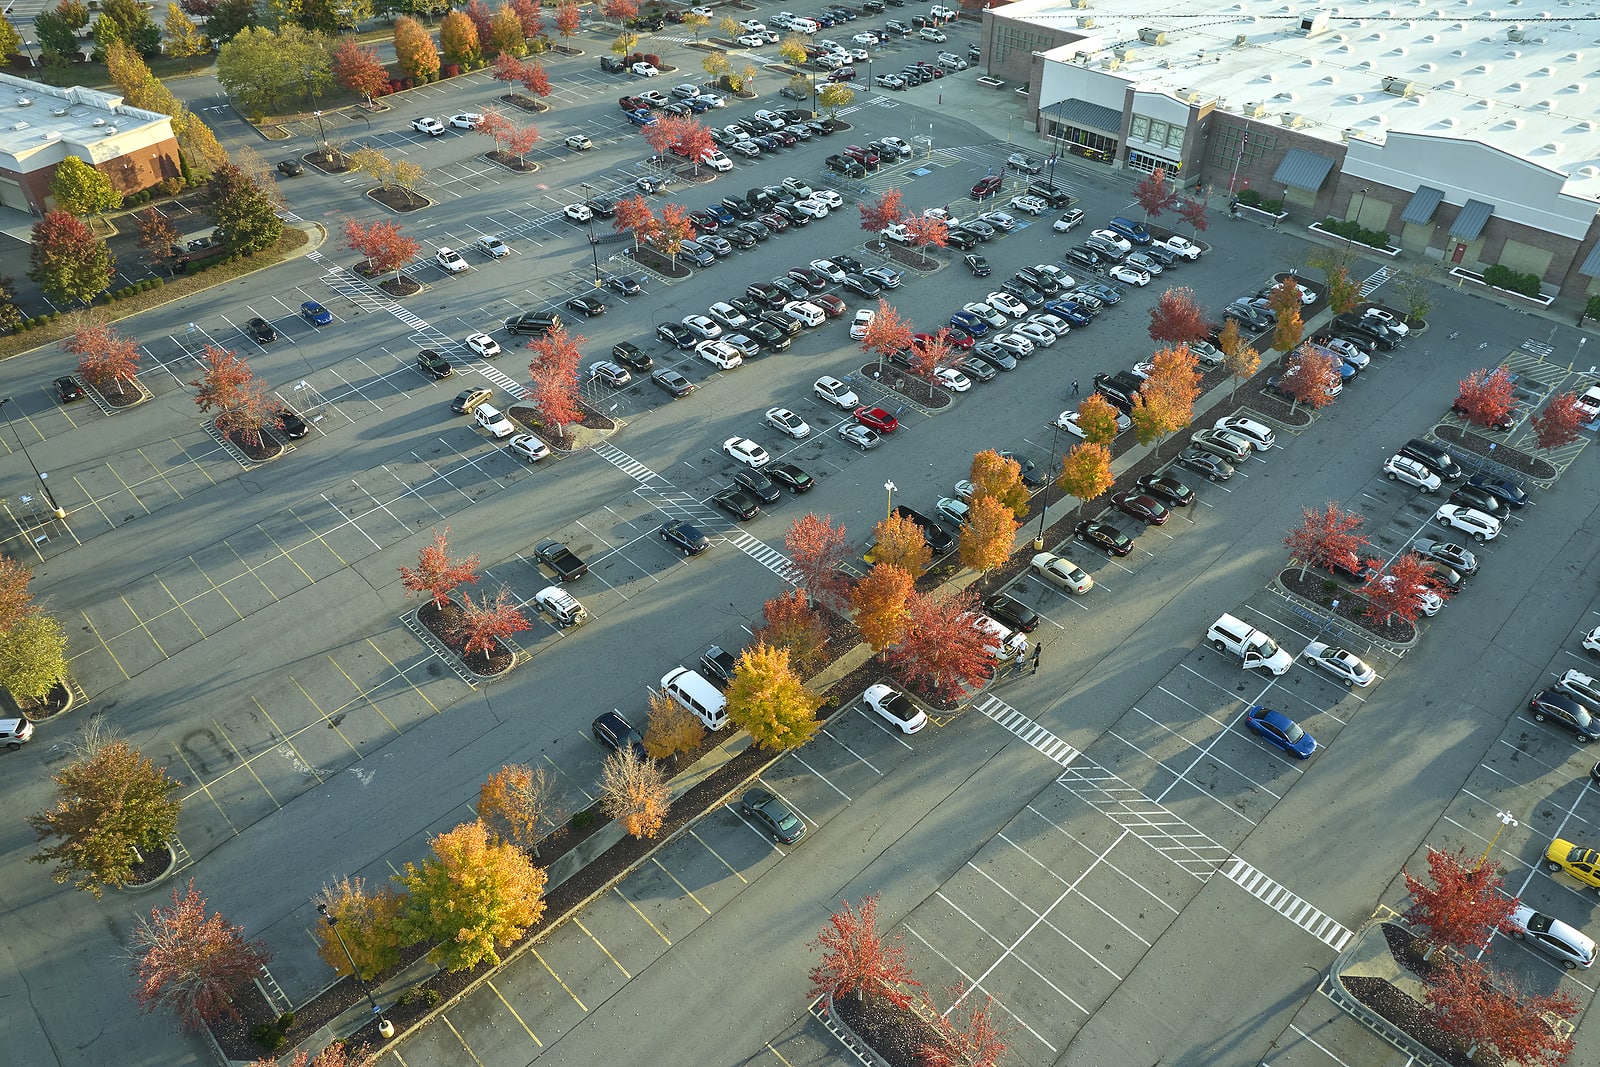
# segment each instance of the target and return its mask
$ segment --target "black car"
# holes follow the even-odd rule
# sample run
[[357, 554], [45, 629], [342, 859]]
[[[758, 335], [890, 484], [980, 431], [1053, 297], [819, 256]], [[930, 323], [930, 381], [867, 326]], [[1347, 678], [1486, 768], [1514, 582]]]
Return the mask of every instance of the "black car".
[[1397, 347], [1398, 339], [1390, 335], [1388, 331], [1374, 321], [1355, 314], [1342, 314], [1335, 317], [1331, 325], [1333, 329], [1343, 336], [1354, 341], [1363, 341], [1385, 351], [1391, 351]]
[[676, 370], [661, 369], [655, 371], [652, 375], [652, 381], [675, 398], [681, 398], [689, 395], [696, 388], [686, 377]]
[[764, 349], [770, 351], [782, 351], [789, 348], [792, 342], [790, 336], [767, 321], [757, 317], [740, 328], [759, 345]]
[[991, 275], [992, 269], [985, 256], [975, 254], [967, 254], [962, 258], [974, 277], [987, 277]]
[[1457, 487], [1452, 493], [1447, 503], [1475, 509], [1498, 520], [1503, 520], [1509, 515], [1510, 507], [1502, 497], [1483, 488], [1469, 484]]
[[1131, 553], [1133, 546], [1132, 539], [1115, 527], [1105, 523], [1086, 520], [1078, 523], [1075, 528], [1075, 534], [1080, 540], [1113, 556], [1124, 557]]
[[292, 159], [282, 161], [276, 165], [278, 172], [288, 177], [292, 177], [299, 176], [303, 171], [303, 167], [300, 161]]
[[626, 296], [640, 295], [643, 291], [640, 280], [630, 275], [617, 276], [613, 275], [607, 279], [606, 284], [609, 288], [621, 295]]
[[260, 343], [264, 343], [276, 340], [279, 336], [278, 332], [269, 322], [261, 317], [250, 318], [246, 326], [247, 331], [254, 340]]
[[734, 679], [737, 663], [737, 656], [713, 643], [700, 658], [700, 669], [703, 676], [720, 688], [725, 688]]
[[1355, 585], [1361, 585], [1378, 576], [1379, 572], [1374, 568], [1358, 558], [1352, 557], [1348, 559], [1338, 559], [1328, 560], [1323, 563], [1324, 568], [1336, 576]]
[[980, 382], [986, 382], [992, 380], [996, 374], [996, 369], [982, 360], [974, 357], [964, 357], [954, 364], [955, 369]]
[[1059, 294], [1062, 290], [1060, 283], [1053, 277], [1035, 267], [1024, 266], [1017, 273], [1017, 280], [1029, 286], [1045, 296], [1053, 296]]
[[1182, 482], [1166, 474], [1149, 474], [1138, 479], [1135, 484], [1140, 491], [1155, 497], [1171, 506], [1185, 507], [1193, 503], [1195, 496], [1194, 491]]
[[680, 551], [687, 556], [697, 555], [705, 551], [709, 546], [709, 538], [695, 526], [683, 520], [669, 520], [658, 527], [658, 533], [664, 542]]
[[1040, 618], [1034, 610], [1008, 594], [998, 593], [985, 598], [982, 603], [986, 613], [997, 620], [1023, 633], [1029, 633], [1038, 627]]
[[782, 496], [778, 485], [769, 478], [764, 471], [751, 468], [742, 468], [734, 473], [733, 479], [737, 487], [753, 496], [760, 502], [771, 503], [776, 501]]
[[756, 211], [746, 200], [733, 196], [728, 196], [721, 199], [721, 204], [741, 220], [749, 220], [755, 217]]
[[957, 539], [935, 521], [904, 505], [897, 505], [894, 509], [895, 514], [910, 521], [919, 527], [928, 546], [936, 556], [941, 556], [953, 550]]
[[62, 376], [54, 380], [53, 385], [59, 399], [63, 402], [71, 402], [84, 397], [84, 390], [77, 380], [71, 376]]
[[750, 494], [739, 488], [729, 487], [718, 492], [712, 496], [711, 503], [725, 511], [736, 519], [742, 521], [751, 520], [760, 514], [759, 502]]
[[795, 464], [783, 461], [768, 464], [762, 471], [769, 479], [787, 488], [795, 494], [807, 492], [815, 485], [814, 478]]
[[799, 333], [801, 326], [799, 321], [777, 311], [767, 311], [761, 315], [759, 321], [766, 323], [778, 329], [787, 336], [792, 337]]
[[1000, 290], [1014, 296], [1030, 307], [1039, 307], [1045, 300], [1045, 295], [1033, 286], [1017, 278], [1011, 278], [1001, 284]]
[[698, 342], [699, 338], [685, 326], [677, 322], [666, 322], [659, 324], [656, 331], [658, 338], [681, 349], [690, 349]]
[[597, 218], [615, 218], [616, 199], [604, 197], [595, 197], [586, 200], [585, 204]]
[[805, 285], [796, 279], [786, 276], [773, 279], [771, 285], [785, 294], [788, 300], [806, 300], [810, 294]]
[[453, 369], [448, 360], [435, 351], [426, 349], [419, 352], [416, 361], [419, 370], [434, 380], [442, 380], [453, 375]]
[[758, 825], [777, 842], [791, 844], [798, 842], [806, 832], [805, 824], [792, 810], [773, 794], [762, 789], [750, 789], [740, 799], [739, 809], [741, 814]]
[[644, 748], [642, 735], [624, 719], [618, 711], [605, 712], [592, 722], [592, 734], [596, 741], [611, 753], [619, 752], [625, 749], [631, 750], [640, 761], [648, 761], [648, 757]]
[[747, 229], [741, 228], [730, 228], [723, 230], [726, 235], [725, 242], [743, 250], [748, 250], [755, 247], [757, 240]]
[[844, 287], [861, 296], [870, 299], [878, 297], [882, 293], [882, 288], [876, 281], [861, 274], [848, 273], [842, 283]]
[[1556, 689], [1548, 689], [1533, 697], [1529, 705], [1529, 712], [1536, 721], [1552, 720], [1573, 732], [1581, 744], [1600, 736], [1600, 724], [1596, 723], [1592, 711], [1574, 698]]
[[991, 377], [995, 370], [1011, 371], [1019, 365], [1015, 356], [991, 342], [983, 342], [976, 345], [972, 350], [969, 359], [980, 360], [991, 368]]
[[1065, 259], [1091, 269], [1098, 269], [1102, 261], [1100, 256], [1095, 250], [1082, 246], [1076, 246], [1066, 250], [1063, 254]]
[[582, 314], [588, 317], [595, 317], [606, 313], [609, 309], [609, 305], [599, 298], [592, 296], [577, 296], [568, 300], [566, 304], [568, 309]]
[[506, 320], [505, 329], [513, 335], [541, 335], [554, 329], [562, 321], [557, 313], [549, 311], [523, 313]]
[[735, 229], [738, 232], [745, 233], [755, 241], [760, 242], [768, 240], [771, 235], [770, 229], [761, 222], [753, 219], [739, 224]]
[[535, 555], [538, 560], [551, 568], [562, 582], [575, 581], [588, 573], [587, 564], [564, 543], [554, 540], [549, 540], [538, 544], [535, 549]]
[[287, 407], [281, 407], [275, 411], [278, 427], [289, 440], [297, 440], [305, 437], [309, 431], [309, 427], [297, 412]]
[[653, 359], [631, 342], [619, 342], [612, 347], [612, 358], [623, 365], [633, 370], [643, 371], [651, 369], [653, 365]]
[[786, 294], [774, 284], [765, 282], [758, 282], [747, 285], [746, 296], [757, 303], [770, 310], [781, 308], [788, 298]]
[[810, 293], [819, 293], [826, 289], [829, 283], [829, 278], [816, 269], [809, 267], [799, 267], [790, 269], [788, 276], [804, 285]]
[[975, 248], [979, 242], [979, 238], [974, 233], [958, 227], [948, 229], [946, 235], [946, 246], [965, 251]]

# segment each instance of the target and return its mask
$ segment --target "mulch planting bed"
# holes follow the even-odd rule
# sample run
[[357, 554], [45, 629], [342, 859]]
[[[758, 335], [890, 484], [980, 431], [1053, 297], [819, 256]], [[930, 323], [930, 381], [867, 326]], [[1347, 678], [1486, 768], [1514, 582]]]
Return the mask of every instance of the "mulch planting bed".
[[383, 189], [382, 187], [368, 191], [367, 196], [396, 212], [412, 212], [431, 205], [432, 201], [422, 195], [398, 188]]
[[641, 245], [637, 251], [630, 253], [639, 264], [670, 278], [680, 279], [689, 277], [692, 272], [688, 266], [674, 262], [672, 258], [647, 245]]
[[240, 449], [251, 461], [262, 462], [272, 459], [283, 453], [284, 446], [262, 434], [248, 435], [242, 431], [224, 432], [226, 439]]
[[939, 1045], [935, 1031], [922, 1019], [908, 1009], [902, 1009], [876, 998], [861, 999], [852, 993], [832, 1001], [832, 1010], [885, 1061], [893, 1067], [922, 1067], [924, 1061], [919, 1052], [925, 1047]]
[[515, 92], [504, 94], [498, 98], [502, 102], [509, 104], [527, 112], [538, 113], [548, 110], [549, 106], [536, 98], [525, 94]]
[[863, 365], [858, 372], [862, 377], [870, 379], [921, 406], [936, 410], [949, 406], [952, 402], [951, 396], [942, 388], [911, 372], [887, 363], [874, 361]]
[[1339, 601], [1335, 614], [1341, 620], [1368, 632], [1385, 641], [1403, 644], [1415, 640], [1417, 633], [1416, 625], [1400, 620], [1382, 621], [1371, 619], [1364, 614], [1369, 603], [1355, 590], [1312, 569], [1307, 569], [1303, 577], [1299, 567], [1291, 567], [1280, 572], [1279, 579], [1284, 588], [1328, 610], [1334, 598]]
[[436, 637], [459, 656], [468, 669], [477, 675], [487, 677], [497, 675], [509, 669], [514, 661], [514, 653], [498, 642], [494, 650], [465, 652], [467, 637], [458, 630], [461, 608], [451, 600], [441, 607], [431, 600], [419, 607], [418, 620]]
[[1443, 442], [1452, 446], [1454, 451], [1471, 453], [1540, 481], [1553, 481], [1559, 473], [1553, 465], [1546, 461], [1501, 443], [1495, 442], [1475, 431], [1462, 426], [1438, 426], [1435, 430], [1436, 436]]
[[509, 152], [495, 150], [483, 154], [483, 158], [511, 171], [519, 173], [532, 173], [539, 170], [540, 166], [537, 162], [520, 158]]
[[[1384, 979], [1370, 976], [1344, 975], [1339, 979], [1346, 989], [1360, 1001], [1406, 1034], [1425, 1045], [1454, 1067], [1503, 1067], [1505, 1061], [1492, 1050], [1480, 1048], [1474, 1056], [1468, 1054], [1469, 1044], [1435, 1025], [1425, 1007]], [[1396, 961], [1410, 969], [1413, 962], [1419, 961], [1426, 949], [1417, 937], [1391, 924], [1384, 923], [1383, 932]]]

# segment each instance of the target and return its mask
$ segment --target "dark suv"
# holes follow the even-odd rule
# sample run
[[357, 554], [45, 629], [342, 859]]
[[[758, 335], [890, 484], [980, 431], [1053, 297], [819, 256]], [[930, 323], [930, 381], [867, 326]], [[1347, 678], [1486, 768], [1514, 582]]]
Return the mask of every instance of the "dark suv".
[[448, 360], [433, 350], [422, 350], [418, 354], [416, 362], [419, 369], [424, 373], [435, 380], [441, 380], [452, 376], [453, 370]]
[[896, 514], [916, 524], [920, 529], [928, 546], [936, 556], [943, 556], [955, 547], [956, 540], [950, 533], [931, 519], [902, 504], [894, 508]]
[[541, 335], [555, 328], [561, 321], [559, 315], [552, 311], [542, 311], [540, 312], [525, 312], [506, 320], [505, 327], [508, 332], [515, 335]]

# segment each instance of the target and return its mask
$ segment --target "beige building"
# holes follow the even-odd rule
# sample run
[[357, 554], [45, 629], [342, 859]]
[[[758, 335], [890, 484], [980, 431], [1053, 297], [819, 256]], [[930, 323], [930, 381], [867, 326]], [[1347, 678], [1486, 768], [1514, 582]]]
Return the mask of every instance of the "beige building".
[[150, 187], [166, 178], [179, 176], [178, 149], [169, 116], [129, 107], [116, 95], [80, 87], [58, 88], [0, 73], [0, 205], [40, 216], [55, 206], [49, 192], [57, 165], [71, 154], [96, 167], [125, 196]]

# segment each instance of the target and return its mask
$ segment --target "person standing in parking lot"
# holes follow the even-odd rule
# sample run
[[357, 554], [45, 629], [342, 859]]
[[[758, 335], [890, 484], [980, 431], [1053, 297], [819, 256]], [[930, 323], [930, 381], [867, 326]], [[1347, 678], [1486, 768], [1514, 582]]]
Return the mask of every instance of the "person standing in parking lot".
[[1034, 649], [1031, 675], [1036, 675], [1039, 669], [1042, 651], [1042, 640], [1035, 645]]

